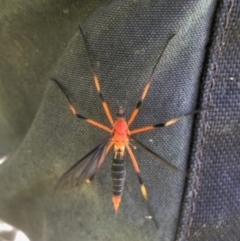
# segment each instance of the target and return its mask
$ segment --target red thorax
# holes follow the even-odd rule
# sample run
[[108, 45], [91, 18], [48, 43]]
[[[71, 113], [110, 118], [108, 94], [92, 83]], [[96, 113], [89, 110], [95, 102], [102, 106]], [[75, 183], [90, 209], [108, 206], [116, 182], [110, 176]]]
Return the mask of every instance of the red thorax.
[[121, 117], [119, 117], [116, 121], [113, 128], [113, 139], [115, 147], [115, 151], [116, 149], [120, 149], [126, 145], [127, 142], [128, 144], [128, 137], [130, 133], [129, 132], [128, 126], [126, 121], [125, 118]]

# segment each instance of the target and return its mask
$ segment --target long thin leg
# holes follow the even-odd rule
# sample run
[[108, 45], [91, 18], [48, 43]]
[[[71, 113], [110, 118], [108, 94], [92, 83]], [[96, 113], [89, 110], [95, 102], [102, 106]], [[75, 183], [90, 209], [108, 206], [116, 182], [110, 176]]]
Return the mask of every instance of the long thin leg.
[[143, 181], [140, 173], [140, 169], [138, 165], [138, 163], [129, 145], [127, 144], [126, 143], [126, 148], [130, 156], [130, 158], [132, 162], [133, 166], [138, 178], [139, 183], [141, 187], [141, 191], [142, 195], [146, 201], [147, 199], [148, 201], [148, 197], [146, 188]]
[[91, 64], [91, 69], [94, 80], [95, 86], [100, 97], [102, 104], [103, 107], [108, 119], [113, 127], [114, 123], [110, 110], [106, 101], [105, 100], [101, 91], [100, 83], [96, 74], [94, 71], [94, 67], [91, 61], [88, 47], [87, 46], [85, 37], [81, 28], [80, 26], [79, 28], [84, 41], [85, 47], [87, 51], [88, 56], [90, 64]]
[[54, 81], [58, 86], [61, 90], [62, 92], [65, 96], [69, 104], [71, 110], [74, 115], [78, 118], [84, 120], [90, 124], [95, 126], [106, 131], [110, 133], [112, 133], [112, 130], [108, 127], [92, 119], [87, 118], [82, 115], [78, 113], [77, 112], [77, 111], [71, 102], [70, 98], [69, 97], [65, 92], [63, 87], [62, 86], [57, 80], [53, 79], [51, 80]]
[[175, 171], [180, 171], [177, 167], [166, 160], [146, 146], [141, 142], [135, 138], [133, 137], [131, 137], [131, 140], [133, 140], [137, 146], [138, 146], [145, 151], [150, 155], [154, 157], [155, 158], [156, 158], [164, 165], [170, 168]]
[[166, 127], [172, 125], [176, 123], [182, 119], [188, 116], [189, 116], [193, 115], [202, 111], [203, 110], [196, 110], [188, 114], [178, 117], [171, 119], [168, 121], [164, 123], [154, 124], [156, 125], [150, 125], [142, 127], [132, 130], [130, 130], [130, 135], [139, 134], [137, 133], [146, 132], [152, 130], [156, 128]]
[[157, 128], [166, 127], [172, 125], [179, 121], [182, 117], [178, 117], [180, 118], [175, 118], [170, 120], [165, 123], [161, 123], [153, 125], [144, 126], [133, 130], [130, 130], [130, 135], [139, 134], [137, 133], [146, 132]]
[[154, 222], [157, 228], [159, 228], [159, 225], [157, 221], [154, 216], [154, 213], [151, 208], [149, 204], [148, 199], [147, 190], [145, 186], [140, 173], [140, 169], [138, 165], [138, 163], [128, 143], [126, 146], [126, 148], [130, 156], [130, 158], [133, 164], [135, 172], [136, 172], [141, 189], [141, 191], [142, 195], [147, 203], [148, 211], [150, 215], [150, 218], [153, 219]]
[[146, 84], [141, 97], [137, 104], [128, 121], [128, 126], [132, 125], [131, 124], [135, 119], [139, 111], [140, 107], [146, 96], [149, 90], [156, 68], [159, 63], [162, 56], [165, 51], [167, 46], [170, 41], [175, 35], [172, 35], [168, 40], [163, 50], [158, 57], [156, 62], [153, 68], [149, 78]]

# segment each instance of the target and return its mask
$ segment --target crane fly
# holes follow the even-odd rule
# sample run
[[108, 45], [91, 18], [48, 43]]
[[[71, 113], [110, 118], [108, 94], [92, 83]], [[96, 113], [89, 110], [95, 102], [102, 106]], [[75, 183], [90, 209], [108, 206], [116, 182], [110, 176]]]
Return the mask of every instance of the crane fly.
[[111, 127], [109, 127], [99, 122], [84, 116], [78, 112], [61, 84], [57, 80], [52, 79], [58, 86], [65, 96], [69, 104], [70, 109], [73, 115], [86, 122], [109, 133], [109, 137], [103, 141], [66, 171], [59, 179], [56, 186], [56, 190], [60, 190], [67, 185], [76, 186], [86, 181], [88, 183], [92, 181], [96, 173], [103, 163], [110, 149], [114, 148], [114, 154], [111, 167], [112, 189], [112, 200], [115, 213], [117, 213], [121, 202], [126, 175], [125, 154], [127, 151], [139, 181], [141, 193], [144, 199], [148, 201], [148, 196], [146, 187], [141, 176], [140, 169], [136, 158], [132, 150], [130, 141], [134, 141], [137, 146], [146, 151], [162, 162], [165, 165], [173, 169], [178, 170], [178, 168], [151, 150], [138, 140], [134, 138], [134, 135], [152, 130], [158, 128], [166, 127], [174, 124], [187, 115], [168, 120], [167, 122], [144, 126], [136, 129], [131, 129], [130, 127], [138, 115], [140, 108], [147, 95], [157, 66], [169, 42], [173, 37], [169, 38], [151, 71], [150, 77], [148, 79], [138, 102], [129, 119], [125, 119], [125, 110], [121, 107], [120, 107], [117, 118], [114, 120], [110, 111], [109, 107], [102, 94], [100, 82], [92, 64], [84, 35], [80, 27], [80, 29], [88, 55], [91, 66], [94, 83], [102, 104], [105, 113], [110, 123]]

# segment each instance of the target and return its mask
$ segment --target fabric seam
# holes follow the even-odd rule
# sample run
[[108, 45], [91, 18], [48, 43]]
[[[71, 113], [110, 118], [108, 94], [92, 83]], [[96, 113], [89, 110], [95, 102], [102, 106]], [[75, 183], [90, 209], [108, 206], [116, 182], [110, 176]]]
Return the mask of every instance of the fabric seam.
[[[208, 129], [209, 128], [210, 128], [208, 120], [209, 120], [209, 111], [205, 111], [204, 113], [203, 124], [203, 134], [200, 141], [200, 145], [199, 152], [197, 156], [196, 165], [197, 163], [196, 170], [196, 175], [194, 176], [193, 193], [192, 199], [190, 201], [191, 210], [190, 211], [190, 216], [187, 228], [187, 237], [188, 241], [191, 235], [191, 230], [193, 223], [193, 214], [195, 213], [196, 209], [196, 203], [199, 189], [200, 185], [200, 177], [202, 169], [201, 170], [203, 155], [203, 151], [206, 141], [206, 136]], [[230, 17], [234, 4], [234, 0], [230, 0], [227, 5], [231, 5], [222, 13], [225, 13], [225, 20], [223, 25], [220, 29], [220, 40], [216, 42], [217, 47], [216, 51], [217, 51], [216, 55], [216, 59], [212, 64], [210, 68], [210, 79], [211, 79], [207, 89], [209, 89], [208, 93], [207, 94], [207, 108], [213, 106], [212, 91], [214, 91], [215, 83], [216, 85], [215, 79], [218, 74], [219, 67], [218, 66], [218, 61], [222, 54], [222, 49], [225, 45], [225, 41], [229, 24], [229, 21]], [[224, 2], [223, 0], [223, 4], [224, 6]]]

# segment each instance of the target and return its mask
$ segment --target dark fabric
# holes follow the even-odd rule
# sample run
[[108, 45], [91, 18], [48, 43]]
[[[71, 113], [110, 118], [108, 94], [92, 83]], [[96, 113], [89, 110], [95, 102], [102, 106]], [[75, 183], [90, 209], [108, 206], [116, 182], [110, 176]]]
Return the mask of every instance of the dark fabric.
[[[156, 70], [151, 88], [133, 127], [160, 122], [195, 110], [201, 71], [215, 5], [215, 1], [194, 0], [190, 1], [112, 1], [105, 3], [83, 23], [81, 16], [86, 8], [90, 12], [86, 5], [90, 1], [81, 1], [82, 5], [75, 8], [73, 3], [67, 8], [49, 2], [39, 10], [39, 3], [31, 4], [28, 24], [37, 16], [41, 16], [41, 22], [32, 22], [31, 30], [36, 29], [28, 40], [33, 44], [35, 38], [44, 39], [43, 49], [46, 57], [36, 62], [38, 67], [25, 72], [29, 84], [30, 75], [34, 73], [34, 79], [44, 79], [40, 89], [35, 84], [31, 87], [36, 90], [37, 94], [29, 88], [25, 89], [26, 102], [17, 99], [22, 94], [17, 91], [19, 87], [19, 77], [12, 72], [8, 74], [4, 66], [2, 88], [4, 96], [1, 109], [7, 123], [21, 130], [22, 141], [20, 146], [0, 168], [0, 218], [22, 229], [33, 240], [139, 240], [175, 240], [186, 177], [162, 165], [139, 149], [135, 150], [142, 172], [143, 178], [149, 191], [149, 204], [160, 227], [155, 226], [153, 221], [148, 219], [149, 213], [140, 193], [138, 181], [128, 157], [126, 157], [127, 165], [127, 178], [122, 203], [117, 218], [114, 213], [111, 201], [111, 188], [110, 167], [111, 153], [97, 175], [92, 185], [83, 185], [54, 197], [53, 188], [60, 175], [76, 161], [96, 146], [107, 134], [74, 117], [70, 111], [65, 98], [55, 83], [50, 81], [52, 66], [59, 61], [54, 75], [64, 87], [80, 113], [109, 125], [94, 86], [88, 57], [82, 37], [78, 30], [68, 44], [62, 58], [58, 60], [64, 45], [68, 42], [70, 30], [77, 27], [77, 21], [81, 24], [90, 52], [91, 60], [101, 81], [102, 90], [113, 114], [117, 113], [120, 104], [127, 106], [127, 116], [132, 111], [140, 97], [144, 86], [159, 55], [171, 35], [176, 34], [169, 44]], [[191, 138], [192, 118], [186, 118], [174, 126], [138, 135], [137, 138], [182, 170], [186, 169]], [[61, 24], [66, 27], [64, 31], [60, 30], [61, 36], [55, 37], [56, 26], [62, 28]], [[68, 24], [64, 25], [65, 21], [57, 22], [63, 14], [68, 14]], [[39, 106], [43, 91], [48, 81], [47, 90]], [[33, 111], [26, 107], [26, 103], [34, 104]], [[25, 49], [24, 53], [36, 53], [31, 49]], [[8, 76], [12, 74], [12, 82], [7, 82]], [[49, 24], [48, 14], [55, 24]], [[71, 9], [74, 9], [76, 15], [71, 15]], [[17, 103], [15, 109], [9, 108]], [[33, 60], [39, 58], [34, 55]], [[22, 108], [26, 111], [22, 115]]]
[[240, 220], [240, 154], [240, 62], [240, 1], [219, 1], [215, 18], [212, 39], [207, 59], [207, 65], [205, 70], [204, 83], [202, 94], [201, 106], [206, 108], [211, 106], [211, 109], [201, 116], [197, 125], [195, 143], [193, 146], [192, 155], [191, 176], [186, 193], [178, 240], [204, 241], [235, 241], [240, 240], [240, 230], [239, 226]]

